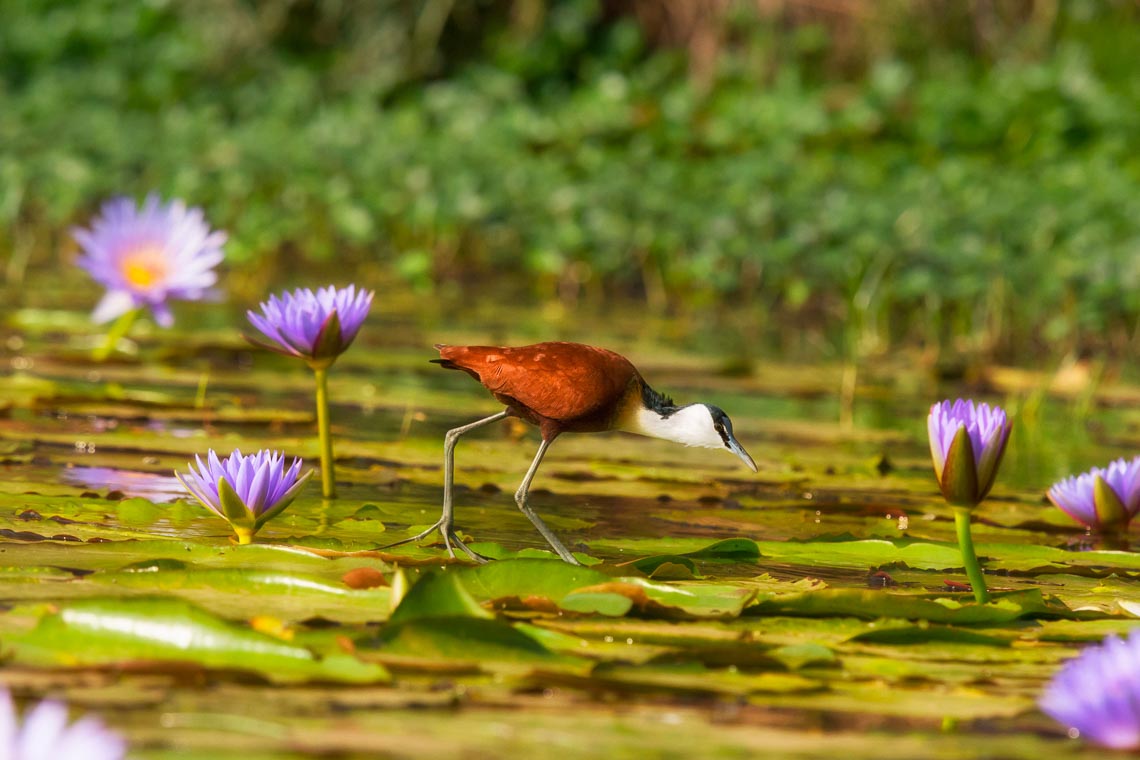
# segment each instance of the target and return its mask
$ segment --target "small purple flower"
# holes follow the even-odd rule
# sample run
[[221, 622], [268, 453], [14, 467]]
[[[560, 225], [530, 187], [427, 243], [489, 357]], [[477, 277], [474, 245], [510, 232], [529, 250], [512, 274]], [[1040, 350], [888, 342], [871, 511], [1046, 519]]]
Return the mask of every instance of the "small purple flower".
[[1001, 408], [983, 403], [976, 404], [971, 400], [959, 399], [953, 402], [945, 401], [932, 405], [928, 419], [928, 431], [935, 473], [944, 496], [952, 505], [973, 507], [982, 501], [991, 489], [1012, 428], [1006, 414]]
[[300, 476], [301, 459], [294, 458], [289, 468], [285, 468], [283, 454], [265, 450], [245, 457], [236, 448], [229, 457], [220, 460], [215, 452], [210, 449], [205, 463], [196, 455], [197, 471], [191, 463], [189, 474], [175, 473], [186, 489], [206, 507], [228, 521], [234, 529], [240, 544], [250, 543], [253, 535], [270, 519], [283, 511], [296, 496], [312, 474], [312, 470]]
[[75, 228], [72, 233], [83, 252], [77, 263], [108, 290], [91, 317], [98, 323], [107, 322], [138, 307], [149, 307], [159, 325], [169, 327], [174, 321], [167, 303], [169, 299], [200, 300], [216, 282], [215, 268], [222, 260], [226, 233], [211, 230], [199, 208], [189, 208], [179, 199], [163, 205], [157, 195], [151, 194], [140, 209], [128, 198], [115, 198], [105, 203], [89, 229]]
[[43, 701], [26, 711], [22, 727], [7, 689], [0, 689], [0, 758], [7, 760], [120, 760], [126, 753], [126, 744], [122, 738], [108, 729], [96, 717], [86, 716], [68, 725], [68, 707], [57, 701]]
[[249, 320], [268, 340], [269, 344], [257, 343], [273, 351], [302, 358], [315, 365], [327, 367], [352, 343], [369, 311], [374, 295], [372, 291], [357, 290], [353, 284], [341, 289], [331, 286], [316, 291], [301, 289], [271, 297], [260, 305], [263, 313], [247, 312]]
[[1109, 635], [1100, 645], [1087, 648], [1077, 657], [1066, 662], [1048, 685], [1038, 701], [1040, 708], [1047, 714], [1070, 729], [1070, 736], [1080, 736], [1093, 743], [1116, 749], [1134, 749], [1140, 747], [1140, 629], [1134, 629], [1126, 639]]
[[1118, 530], [1124, 528], [1140, 510], [1140, 456], [1130, 460], [1119, 459], [1109, 464], [1107, 468], [1094, 468], [1086, 473], [1064, 479], [1054, 484], [1048, 491], [1048, 497], [1055, 505], [1079, 523], [1091, 528]]

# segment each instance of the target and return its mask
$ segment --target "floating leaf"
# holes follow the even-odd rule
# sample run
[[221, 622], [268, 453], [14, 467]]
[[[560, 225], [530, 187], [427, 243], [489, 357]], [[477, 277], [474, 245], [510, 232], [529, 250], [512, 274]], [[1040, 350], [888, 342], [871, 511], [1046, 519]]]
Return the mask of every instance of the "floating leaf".
[[387, 625], [380, 637], [380, 658], [391, 665], [398, 664], [405, 668], [420, 666], [435, 670], [442, 664], [449, 668], [475, 667], [486, 670], [501, 671], [531, 670], [535, 667], [568, 668], [584, 672], [593, 667], [590, 662], [553, 653], [535, 638], [502, 621], [469, 617], [411, 618], [405, 622]]
[[705, 547], [689, 552], [683, 555], [694, 559], [734, 561], [746, 562], [756, 560], [762, 556], [760, 548], [756, 541], [744, 538], [731, 538], [716, 542]]
[[389, 627], [417, 619], [446, 618], [452, 619], [464, 617], [486, 619], [493, 618], [492, 614], [479, 605], [462, 583], [457, 572], [441, 571], [437, 572], [426, 572], [407, 592], [389, 618]]
[[147, 663], [159, 668], [188, 663], [206, 668], [255, 672], [274, 682], [325, 680], [352, 683], [370, 683], [387, 680], [385, 669], [336, 651], [319, 655], [308, 649], [216, 617], [184, 601], [158, 597], [85, 600], [66, 605], [57, 613], [45, 615], [31, 631], [6, 637], [3, 644], [15, 663], [42, 666], [97, 666]]
[[618, 566], [630, 566], [651, 577], [662, 579], [691, 579], [697, 576], [697, 564], [695, 560], [745, 562], [753, 562], [760, 558], [761, 554], [757, 543], [751, 539], [739, 538], [722, 540], [683, 554], [663, 554], [644, 557], [624, 563]]
[[[697, 564], [690, 558], [683, 555], [670, 555], [666, 554], [642, 558], [623, 563], [618, 567], [631, 567], [651, 577], [659, 573], [662, 569], [677, 568], [681, 569], [686, 573], [688, 578], [694, 577], [697, 572]], [[675, 569], [668, 572], [677, 572]]]
[[748, 614], [847, 615], [868, 619], [883, 617], [915, 619], [961, 624], [1000, 623], [1041, 615], [1057, 616], [1068, 613], [1067, 609], [1055, 602], [1046, 603], [1038, 589], [994, 594], [991, 602], [980, 605], [965, 597], [955, 598], [933, 594], [905, 594], [853, 589], [824, 589], [803, 593], [763, 593], [748, 610]]
[[769, 654], [773, 658], [781, 662], [791, 670], [798, 670], [805, 667], [814, 666], [830, 666], [838, 663], [838, 658], [832, 649], [824, 645], [812, 642], [785, 645], [772, 650]]
[[1011, 646], [1013, 637], [989, 635], [965, 629], [938, 625], [923, 625], [921, 626], [898, 626], [869, 631], [854, 636], [850, 641], [881, 644], [904, 645], [920, 643], [943, 642], [1004, 647]]
[[683, 666], [642, 666], [605, 665], [596, 669], [592, 678], [604, 684], [642, 690], [664, 690], [670, 692], [740, 695], [763, 693], [784, 694], [819, 691], [826, 688], [822, 682], [797, 675], [781, 673], [744, 673], [728, 669], [714, 670], [697, 665]]
[[681, 563], [669, 560], [658, 563], [648, 573], [648, 577], [654, 580], [664, 581], [677, 580], [693, 580], [704, 577], [696, 572], [694, 563], [686, 558], [681, 558]]
[[615, 617], [625, 616], [634, 606], [636, 600], [644, 604], [647, 600], [643, 592], [635, 586], [613, 583], [587, 587], [564, 596], [558, 603], [562, 609], [583, 614], [597, 614]]
[[458, 569], [456, 573], [462, 580], [464, 587], [477, 597], [486, 600], [497, 600], [509, 598], [541, 597], [557, 602], [570, 592], [583, 587], [608, 582], [612, 577], [596, 570], [574, 566], [556, 559], [534, 559], [521, 558], [495, 561], [487, 564]]

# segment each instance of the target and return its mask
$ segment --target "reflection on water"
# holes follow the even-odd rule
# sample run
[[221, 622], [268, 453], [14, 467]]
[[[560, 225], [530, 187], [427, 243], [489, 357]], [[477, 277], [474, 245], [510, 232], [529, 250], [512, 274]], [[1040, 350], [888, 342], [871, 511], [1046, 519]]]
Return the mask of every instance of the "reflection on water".
[[187, 496], [185, 490], [173, 475], [163, 475], [152, 473], [100, 467], [72, 466], [63, 471], [63, 481], [97, 491], [119, 492], [126, 497], [141, 497], [157, 503], [168, 503]]

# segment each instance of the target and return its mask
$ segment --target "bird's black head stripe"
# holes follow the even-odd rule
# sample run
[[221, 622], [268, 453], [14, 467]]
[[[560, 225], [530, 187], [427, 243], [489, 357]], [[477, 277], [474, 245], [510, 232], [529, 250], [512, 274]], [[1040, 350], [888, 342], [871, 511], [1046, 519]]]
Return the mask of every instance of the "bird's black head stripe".
[[642, 383], [641, 389], [642, 401], [646, 408], [654, 411], [658, 413], [663, 417], [667, 417], [676, 412], [678, 408], [671, 398], [654, 390], [646, 384]]
[[726, 447], [730, 447], [730, 440], [733, 434], [731, 421], [725, 412], [718, 407], [711, 405], [707, 405], [714, 424], [714, 428], [721, 438]]

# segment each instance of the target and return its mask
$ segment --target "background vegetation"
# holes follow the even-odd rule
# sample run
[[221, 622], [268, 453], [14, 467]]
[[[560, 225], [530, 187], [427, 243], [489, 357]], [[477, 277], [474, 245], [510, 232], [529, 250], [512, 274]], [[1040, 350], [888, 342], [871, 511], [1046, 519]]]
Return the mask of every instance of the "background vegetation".
[[369, 3], [304, 0], [170, 2], [0, 0], [0, 250], [9, 289], [72, 258], [67, 226], [82, 222], [111, 194], [160, 191], [206, 207], [211, 221], [231, 232], [230, 263], [236, 269], [287, 277], [311, 263], [376, 267], [443, 301], [492, 292], [591, 309], [625, 298], [681, 316], [728, 308], [746, 315], [764, 343], [784, 344], [814, 333], [818, 345], [870, 354], [905, 343], [1013, 358], [1107, 350], [1126, 357], [1140, 347], [1140, 95], [1135, 60], [1140, 7], [1130, 0], [815, 0], [612, 0], [390, 0]]

